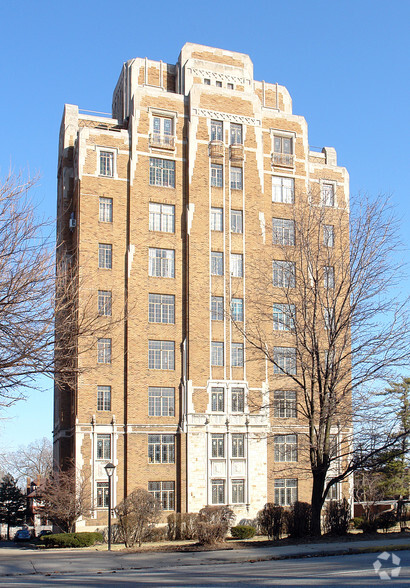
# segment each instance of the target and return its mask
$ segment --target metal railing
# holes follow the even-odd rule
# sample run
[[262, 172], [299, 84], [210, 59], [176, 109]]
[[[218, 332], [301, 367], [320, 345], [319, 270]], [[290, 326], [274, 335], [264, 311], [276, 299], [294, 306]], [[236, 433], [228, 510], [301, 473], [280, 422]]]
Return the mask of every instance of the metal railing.
[[149, 137], [150, 146], [165, 149], [175, 149], [175, 137], [172, 135], [167, 135], [163, 134], [151, 133]]
[[278, 153], [274, 152], [273, 154], [272, 152], [272, 164], [275, 165], [287, 167], [293, 167], [294, 165], [294, 155], [292, 154]]

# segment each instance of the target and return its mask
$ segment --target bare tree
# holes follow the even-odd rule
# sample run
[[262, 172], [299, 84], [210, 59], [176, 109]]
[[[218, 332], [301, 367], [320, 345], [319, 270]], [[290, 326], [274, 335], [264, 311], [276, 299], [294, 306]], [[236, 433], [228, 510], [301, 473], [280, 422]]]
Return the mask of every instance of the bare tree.
[[91, 500], [89, 480], [84, 476], [83, 472], [79, 471], [73, 466], [65, 471], [61, 470], [54, 471], [52, 477], [48, 478], [44, 484], [37, 489], [37, 497], [41, 505], [41, 513], [47, 518], [57, 525], [65, 532], [72, 532], [78, 519], [83, 516], [88, 516], [91, 509]]
[[[394, 433], [396, 425], [382, 398], [372, 396], [372, 391], [397, 377], [397, 370], [407, 365], [410, 354], [408, 308], [408, 300], [401, 300], [397, 288], [402, 277], [402, 265], [398, 257], [399, 246], [397, 224], [385, 199], [381, 197], [373, 202], [365, 198], [356, 202], [349, 217], [347, 207], [333, 208], [323, 206], [316, 194], [301, 196], [285, 232], [282, 224], [273, 225], [272, 247], [256, 253], [252, 261], [248, 251], [248, 269], [256, 278], [247, 299], [247, 324], [235, 323], [247, 342], [248, 361], [262, 357], [272, 366], [270, 380], [282, 391], [285, 383], [297, 392], [298, 443], [308, 456], [307, 467], [313, 479], [312, 502], [313, 534], [321, 534], [321, 510], [330, 488], [370, 460], [375, 461], [380, 453], [393, 446], [401, 432]], [[353, 426], [360, 441], [361, 452], [354, 451]], [[283, 400], [277, 400], [271, 404], [274, 415]], [[370, 433], [378, 431], [377, 439]]]
[[3, 467], [13, 474], [16, 480], [28, 477], [35, 481], [43, 481], [51, 475], [53, 468], [53, 447], [51, 442], [48, 438], [44, 437], [34, 441], [26, 446], [20, 446], [17, 451], [8, 453], [2, 455]]
[[141, 488], [137, 488], [118, 505], [115, 509], [121, 531], [126, 547], [133, 546], [136, 542], [140, 547], [145, 533], [154, 523], [158, 521], [161, 511], [161, 503], [147, 491]]

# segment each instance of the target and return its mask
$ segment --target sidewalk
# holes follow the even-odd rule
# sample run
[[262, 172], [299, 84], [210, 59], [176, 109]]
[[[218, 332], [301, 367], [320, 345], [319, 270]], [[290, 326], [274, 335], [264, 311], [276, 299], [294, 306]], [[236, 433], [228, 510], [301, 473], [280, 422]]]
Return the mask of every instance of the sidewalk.
[[99, 572], [119, 570], [146, 569], [155, 569], [197, 565], [215, 565], [223, 563], [235, 563], [337, 555], [410, 549], [410, 537], [390, 539], [385, 536], [375, 539], [328, 543], [318, 543], [261, 547], [251, 545], [243, 549], [229, 549], [199, 552], [145, 552], [133, 553], [122, 551], [95, 551], [75, 549], [63, 549], [37, 550], [2, 547], [0, 551], [0, 576], [30, 575]]

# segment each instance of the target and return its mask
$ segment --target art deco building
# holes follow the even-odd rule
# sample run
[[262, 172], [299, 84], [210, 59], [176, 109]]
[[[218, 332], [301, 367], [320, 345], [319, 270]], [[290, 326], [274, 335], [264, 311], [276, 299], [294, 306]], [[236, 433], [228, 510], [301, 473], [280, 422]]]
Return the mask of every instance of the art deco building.
[[[296, 499], [309, 501], [312, 482], [299, 466], [308, 457], [301, 447], [298, 432], [297, 395], [288, 379], [249, 349], [245, 337], [247, 325], [256, 323], [247, 303], [258, 280], [254, 260], [272, 250], [272, 228], [283, 246], [292, 238], [292, 212], [309, 185], [318, 188], [329, 207], [349, 203], [347, 170], [337, 165], [335, 149], [326, 147], [320, 152], [309, 149], [307, 124], [303, 117], [292, 113], [291, 97], [283, 85], [254, 81], [252, 60], [244, 54], [186, 43], [175, 65], [139, 58], [125, 62], [113, 94], [112, 117], [66, 104], [60, 132], [58, 184], [58, 241], [60, 266], [77, 275], [76, 310], [90, 328], [78, 329], [72, 384], [56, 385], [54, 428], [55, 455], [60, 464], [71, 458], [87, 477], [95, 509], [90, 518], [79, 522], [77, 528], [100, 526], [106, 522], [107, 478], [104, 467], [111, 460], [116, 467], [113, 484], [113, 507], [136, 487], [143, 487], [160, 498], [165, 511], [193, 512], [208, 504], [230, 504], [240, 519], [251, 518], [268, 501], [287, 505]], [[289, 336], [272, 322], [278, 353]], [[277, 256], [273, 280], [287, 280], [282, 258]]]

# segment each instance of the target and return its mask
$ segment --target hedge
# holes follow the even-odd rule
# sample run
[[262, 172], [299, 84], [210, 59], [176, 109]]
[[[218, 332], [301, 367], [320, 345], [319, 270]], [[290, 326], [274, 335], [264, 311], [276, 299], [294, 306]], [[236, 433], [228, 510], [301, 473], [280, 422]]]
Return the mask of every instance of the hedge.
[[231, 531], [231, 536], [236, 539], [246, 539], [254, 537], [256, 530], [254, 527], [246, 525], [238, 525], [236, 526], [231, 528], [230, 533]]
[[40, 538], [40, 542], [47, 547], [57, 547], [61, 548], [80, 547], [86, 547], [91, 546], [99, 542], [103, 542], [104, 541], [102, 533], [96, 532], [82, 532], [78, 533], [64, 533], [45, 535]]

